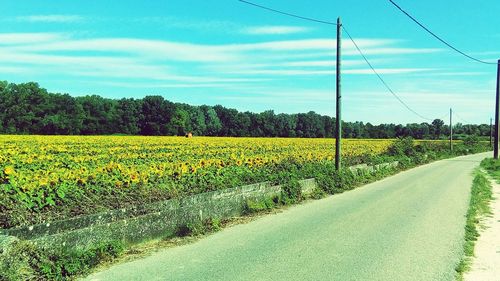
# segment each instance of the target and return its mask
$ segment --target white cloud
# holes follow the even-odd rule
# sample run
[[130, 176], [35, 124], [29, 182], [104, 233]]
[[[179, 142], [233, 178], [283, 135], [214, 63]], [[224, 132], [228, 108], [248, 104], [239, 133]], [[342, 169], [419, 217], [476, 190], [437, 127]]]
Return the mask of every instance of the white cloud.
[[[200, 62], [212, 62], [245, 61], [258, 60], [260, 55], [268, 57], [274, 53], [283, 60], [287, 59], [283, 52], [301, 53], [311, 51], [324, 51], [335, 50], [335, 40], [327, 39], [309, 39], [278, 41], [272, 41], [242, 44], [211, 45], [176, 42], [172, 41], [125, 38], [101, 38], [100, 39], [56, 40], [49, 42], [43, 42], [15, 47], [19, 51], [31, 52], [56, 51], [88, 51], [125, 53], [139, 55], [145, 58], [151, 58], [162, 61], [166, 60]], [[378, 39], [358, 39], [358, 45], [369, 55], [384, 54], [414, 54], [440, 51], [438, 49], [428, 49], [384, 47], [398, 41], [393, 40]], [[352, 44], [346, 43], [344, 47], [344, 55], [358, 55]]]
[[480, 76], [487, 75], [491, 74], [487, 72], [482, 72], [476, 71], [478, 72], [468, 71], [452, 71], [444, 72], [440, 71], [440, 72], [418, 74], [418, 77], [424, 77], [428, 76], [432, 77], [441, 76], [451, 76], [449, 77], [458, 76]]
[[[69, 34], [47, 33], [0, 33], [0, 39], [5, 39], [0, 47], [0, 63], [3, 67], [3, 72], [9, 69], [17, 73], [30, 72], [61, 76], [90, 77], [96, 81], [121, 82], [126, 79], [131, 83], [142, 83], [155, 85], [159, 88], [172, 88], [227, 87], [234, 87], [239, 91], [250, 85], [270, 86], [269, 80], [284, 81], [287, 76], [295, 79], [311, 79], [311, 77], [330, 76], [335, 74], [334, 48], [335, 40], [325, 38], [275, 41], [263, 41], [252, 43], [211, 45], [169, 41], [128, 38], [102, 38], [76, 39]], [[428, 49], [403, 48], [393, 47], [401, 41], [385, 39], [357, 39], [358, 44], [368, 54], [373, 54], [373, 61], [382, 66], [379, 70], [379, 74], [401, 74], [427, 71], [431, 69], [386, 67], [387, 63], [393, 57], [381, 56], [377, 57], [375, 54], [419, 53]], [[344, 74], [360, 75], [373, 74], [358, 57], [353, 46], [346, 42], [344, 54], [351, 52], [357, 57], [343, 56]]]
[[99, 84], [118, 87], [144, 89], [153, 88], [157, 89], [166, 88], [166, 89], [171, 88], [234, 88], [235, 83], [219, 83], [218, 79], [214, 78], [214, 83], [145, 83], [123, 82], [96, 82]]
[[[280, 51], [289, 50], [293, 51], [316, 50], [335, 50], [336, 46], [336, 40], [330, 39], [296, 39], [298, 40], [293, 40], [271, 41], [255, 43], [237, 44], [231, 44], [220, 47], [229, 51], [257, 51], [261, 50], [270, 51]], [[381, 39], [356, 39], [357, 45], [363, 48], [388, 45], [399, 42], [395, 40]], [[343, 48], [354, 49], [354, 44], [347, 42], [343, 46]]]
[[[430, 68], [377, 68], [376, 71], [380, 74], [403, 74], [419, 72], [426, 72], [434, 70]], [[342, 73], [347, 74], [370, 74], [368, 75], [374, 74], [373, 70], [371, 69], [346, 69], [348, 70], [343, 70]]]
[[246, 34], [255, 35], [278, 35], [291, 34], [302, 33], [306, 32], [310, 30], [309, 28], [297, 26], [255, 26], [253, 27], [247, 27], [242, 29], [241, 32]]
[[17, 21], [34, 22], [60, 23], [64, 23], [79, 22], [83, 21], [85, 19], [81, 16], [75, 15], [61, 15], [54, 14], [50, 15], [34, 15], [17, 17], [16, 19]]
[[[251, 66], [242, 66], [244, 67], [237, 66], [227, 69], [227, 67], [222, 66], [212, 67], [212, 69], [217, 69], [222, 72], [227, 71], [228, 73], [244, 75], [265, 75], [288, 76], [322, 76], [335, 75], [336, 73], [335, 69], [327, 70], [322, 69], [318, 70], [314, 69], [309, 70], [284, 68], [280, 69], [271, 69], [263, 68], [265, 69], [254, 68], [250, 65]], [[401, 74], [424, 72], [432, 71], [434, 69], [426, 68], [378, 68], [377, 73], [386, 75]], [[368, 68], [364, 68], [362, 69], [346, 69], [342, 70], [342, 73], [347, 75], [372, 75], [374, 74], [372, 70]]]
[[32, 71], [30, 69], [25, 67], [7, 66], [0, 66], [0, 73], [12, 73], [25, 74]]
[[0, 45], [4, 45], [27, 44], [34, 43], [51, 42], [58, 41], [63, 38], [62, 34], [56, 33], [0, 33]]
[[[333, 68], [337, 65], [335, 60], [321, 60], [319, 61], [298, 61], [286, 62], [282, 64], [286, 66], [305, 67], [328, 67]], [[343, 66], [353, 66], [366, 65], [366, 62], [363, 60], [343, 60], [342, 63]]]
[[[427, 54], [440, 52], [444, 49], [434, 48], [399, 48], [391, 47], [393, 48], [385, 47], [379, 48], [367, 48], [362, 50], [365, 55], [390, 55], [413, 54]], [[347, 46], [351, 46], [341, 54], [346, 55], [357, 55], [360, 53], [352, 47], [352, 44]]]
[[144, 57], [148, 57], [162, 60], [195, 61], [226, 61], [235, 59], [235, 55], [225, 52], [219, 48], [212, 46], [187, 43], [182, 43], [167, 41], [124, 38], [104, 38], [100, 39], [67, 40], [35, 45], [27, 45], [23, 47], [18, 47], [17, 50], [26, 51], [86, 51], [111, 52], [135, 54], [139, 54]]
[[141, 23], [152, 24], [166, 28], [186, 29], [189, 30], [205, 32], [218, 33], [222, 32], [225, 33], [233, 33], [238, 30], [241, 30], [241, 25], [230, 21], [216, 20], [205, 20], [201, 21], [190, 18], [186, 18], [171, 16], [166, 17], [145, 17], [134, 19], [133, 20]]

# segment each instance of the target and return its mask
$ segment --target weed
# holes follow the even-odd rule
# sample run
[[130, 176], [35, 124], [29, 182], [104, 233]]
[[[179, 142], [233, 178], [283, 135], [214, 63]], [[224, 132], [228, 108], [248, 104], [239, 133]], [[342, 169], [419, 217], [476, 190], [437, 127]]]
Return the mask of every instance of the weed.
[[245, 212], [246, 214], [250, 214], [257, 213], [270, 210], [276, 207], [277, 207], [279, 202], [282, 201], [278, 196], [274, 196], [276, 197], [270, 197], [258, 199], [247, 199], [245, 206]]
[[[474, 247], [478, 237], [479, 237], [478, 227], [479, 219], [489, 213], [490, 213], [490, 208], [489, 203], [492, 198], [492, 193], [491, 186], [488, 180], [482, 172], [477, 172], [473, 181], [471, 192], [471, 196], [469, 204], [469, 208], [466, 216], [465, 237], [465, 241], [463, 246], [464, 250], [464, 255], [459, 262], [455, 269], [457, 273], [457, 279], [462, 280], [464, 271], [465, 272], [470, 269], [471, 259], [474, 254]], [[489, 161], [483, 161], [482, 166], [488, 165]]]
[[73, 276], [80, 274], [84, 274], [101, 262], [109, 261], [119, 256], [123, 251], [124, 247], [122, 243], [118, 241], [114, 241], [102, 242], [88, 249], [76, 250], [69, 251], [45, 249], [40, 247], [29, 241], [21, 240], [17, 240], [7, 247], [5, 251], [0, 254], [0, 280], [10, 281], [21, 280], [65, 280]]

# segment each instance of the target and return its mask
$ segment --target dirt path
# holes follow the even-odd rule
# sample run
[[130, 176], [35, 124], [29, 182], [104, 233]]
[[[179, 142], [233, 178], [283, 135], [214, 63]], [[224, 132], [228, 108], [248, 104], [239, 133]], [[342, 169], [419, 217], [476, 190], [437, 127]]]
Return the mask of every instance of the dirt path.
[[475, 254], [470, 271], [464, 274], [464, 280], [469, 281], [500, 281], [500, 183], [492, 182], [494, 200], [491, 203], [492, 215], [485, 218], [481, 223], [484, 226], [480, 232], [480, 236], [475, 247]]

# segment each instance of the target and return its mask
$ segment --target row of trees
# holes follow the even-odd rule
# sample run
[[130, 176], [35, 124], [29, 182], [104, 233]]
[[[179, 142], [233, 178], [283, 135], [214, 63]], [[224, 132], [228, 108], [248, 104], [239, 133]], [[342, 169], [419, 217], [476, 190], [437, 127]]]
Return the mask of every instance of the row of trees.
[[[195, 135], [218, 136], [286, 137], [322, 138], [335, 136], [335, 118], [320, 115], [314, 112], [294, 114], [276, 114], [271, 110], [260, 113], [242, 112], [219, 105], [213, 106], [193, 106], [169, 101], [160, 96], [147, 96], [141, 99], [109, 99], [94, 95], [90, 96], [74, 97], [67, 94], [50, 94], [36, 83], [17, 84], [0, 81], [0, 134], [31, 134], [92, 135], [115, 134], [146, 135], [183, 135], [189, 131]], [[444, 138], [449, 132], [449, 128], [442, 120], [436, 119], [430, 124], [426, 123], [401, 125], [391, 124], [374, 125], [361, 122], [343, 122], [343, 136], [349, 138], [391, 138], [409, 136], [419, 139], [431, 138], [435, 139]], [[456, 134], [471, 134], [489, 136], [489, 125], [467, 125], [457, 124], [453, 129]]]

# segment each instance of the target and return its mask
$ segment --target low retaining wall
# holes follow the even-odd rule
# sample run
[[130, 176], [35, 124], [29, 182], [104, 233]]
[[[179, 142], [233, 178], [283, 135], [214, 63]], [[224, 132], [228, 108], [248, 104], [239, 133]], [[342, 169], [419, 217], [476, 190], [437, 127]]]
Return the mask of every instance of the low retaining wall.
[[349, 167], [349, 170], [353, 173], [357, 175], [360, 175], [368, 172], [372, 172], [377, 171], [381, 169], [388, 168], [394, 168], [398, 166], [399, 162], [398, 161], [393, 161], [395, 162], [384, 163], [372, 166], [368, 166], [367, 164], [362, 164]]
[[[127, 243], [134, 243], [149, 239], [174, 235], [181, 226], [202, 221], [208, 218], [216, 218], [223, 219], [241, 215], [244, 211], [247, 199], [257, 199], [275, 196], [281, 193], [281, 186], [271, 186], [269, 182], [264, 182], [240, 187], [198, 194], [178, 199], [172, 199], [149, 205], [141, 208], [123, 209], [96, 214], [77, 217], [65, 220], [19, 228], [0, 230], [0, 236], [30, 240], [43, 247], [58, 248], [85, 248], [101, 241], [121, 240]], [[299, 182], [304, 194], [310, 193], [317, 187], [315, 179], [307, 179]]]
[[[198, 194], [178, 199], [168, 200], [145, 206], [139, 206], [135, 208], [114, 210], [97, 214], [82, 216], [64, 220], [18, 228], [0, 229], [0, 249], [4, 241], [15, 237], [21, 239], [30, 240], [43, 247], [56, 248], [69, 248], [73, 249], [86, 248], [102, 241], [121, 240], [126, 243], [135, 243], [149, 239], [175, 235], [179, 227], [202, 221], [208, 218], [224, 219], [242, 215], [247, 199], [260, 199], [275, 196], [281, 193], [281, 186], [271, 186], [269, 182], [255, 184]], [[371, 172], [384, 168], [398, 166], [396, 162], [373, 166], [359, 165], [350, 168], [352, 172], [358, 175], [362, 173]], [[299, 181], [303, 194], [310, 194], [318, 187], [314, 178]]]

